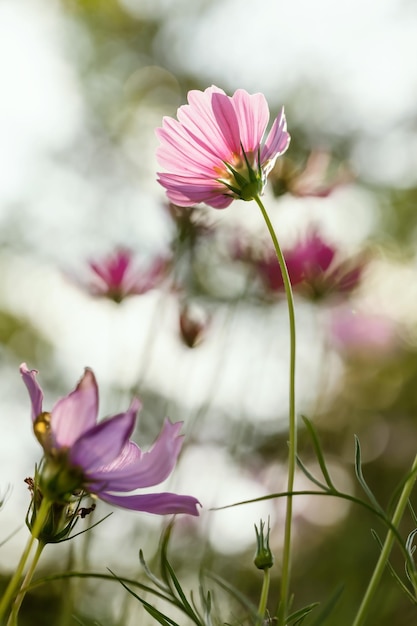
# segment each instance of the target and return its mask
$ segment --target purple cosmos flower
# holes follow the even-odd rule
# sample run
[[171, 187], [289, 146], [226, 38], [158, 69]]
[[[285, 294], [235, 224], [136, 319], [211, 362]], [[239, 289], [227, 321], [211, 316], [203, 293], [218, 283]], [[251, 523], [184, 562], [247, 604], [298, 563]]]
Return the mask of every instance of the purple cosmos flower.
[[167, 259], [157, 257], [146, 269], [138, 268], [134, 261], [132, 252], [126, 249], [119, 249], [101, 259], [89, 261], [89, 265], [91, 272], [91, 277], [87, 285], [88, 291], [95, 296], [106, 297], [120, 303], [126, 296], [140, 295], [156, 287], [165, 276], [167, 267]]
[[175, 423], [165, 420], [162, 430], [151, 449], [144, 453], [130, 438], [135, 426], [137, 412], [141, 403], [136, 397], [127, 411], [97, 423], [98, 403], [98, 388], [93, 372], [87, 368], [75, 390], [55, 403], [51, 413], [43, 412], [43, 392], [36, 379], [37, 370], [28, 370], [26, 364], [21, 364], [20, 371], [31, 400], [34, 431], [44, 450], [45, 464], [42, 469], [41, 484], [42, 490], [52, 499], [65, 501], [81, 491], [98, 497], [108, 503], [130, 509], [163, 515], [179, 513], [198, 515], [198, 499], [171, 493], [128, 494], [138, 489], [151, 487], [164, 481], [174, 469], [182, 444], [183, 437], [179, 435], [182, 423]]
[[158, 173], [158, 181], [166, 189], [169, 200], [178, 206], [190, 206], [201, 201], [217, 209], [227, 208], [235, 198], [250, 200], [262, 193], [269, 173], [273, 167], [277, 157], [285, 152], [291, 139], [286, 129], [286, 121], [283, 109], [274, 122], [265, 142], [261, 145], [269, 119], [269, 110], [264, 94], [249, 94], [240, 88], [230, 97], [217, 87], [213, 86], [203, 92], [195, 90], [188, 92], [188, 104], [180, 107], [177, 114], [178, 120], [167, 117], [163, 118], [163, 125], [156, 132], [161, 144], [157, 152], [159, 163], [166, 169], [167, 173]]

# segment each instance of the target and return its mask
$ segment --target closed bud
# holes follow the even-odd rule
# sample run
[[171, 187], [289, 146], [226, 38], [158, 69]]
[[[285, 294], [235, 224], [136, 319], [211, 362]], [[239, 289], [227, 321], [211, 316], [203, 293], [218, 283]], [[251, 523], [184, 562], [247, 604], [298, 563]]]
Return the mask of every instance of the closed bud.
[[208, 325], [208, 317], [206, 312], [201, 308], [195, 305], [184, 304], [181, 309], [179, 319], [180, 334], [183, 341], [189, 348], [193, 348], [202, 341]]
[[257, 544], [256, 555], [255, 553], [254, 563], [257, 568], [262, 570], [269, 569], [273, 566], [274, 558], [270, 549], [269, 544], [269, 538], [270, 532], [269, 519], [268, 522], [268, 527], [265, 534], [265, 524], [261, 519], [260, 521], [259, 531], [256, 525], [255, 526]]

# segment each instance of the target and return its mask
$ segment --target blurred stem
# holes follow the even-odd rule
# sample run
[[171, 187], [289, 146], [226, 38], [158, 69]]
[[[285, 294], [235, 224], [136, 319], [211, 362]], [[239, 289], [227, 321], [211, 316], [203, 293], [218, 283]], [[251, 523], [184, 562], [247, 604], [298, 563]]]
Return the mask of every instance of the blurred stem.
[[[364, 622], [370, 606], [370, 603], [376, 591], [387, 563], [395, 538], [395, 532], [390, 528], [387, 533], [386, 538], [372, 576], [365, 594], [352, 626], [361, 626]], [[416, 455], [408, 478], [404, 485], [391, 521], [393, 527], [398, 528], [406, 507], [417, 477], [417, 455]]]
[[270, 579], [270, 570], [271, 569], [267, 568], [263, 570], [264, 574], [263, 582], [260, 600], [258, 610], [259, 617], [258, 622], [258, 626], [262, 626], [265, 616], [267, 606], [267, 602], [269, 593]]
[[288, 307], [290, 338], [290, 359], [289, 382], [289, 447], [287, 492], [289, 492], [287, 499], [283, 553], [280, 602], [278, 612], [278, 626], [285, 626], [288, 608], [291, 568], [291, 542], [292, 518], [294, 481], [296, 465], [297, 449], [297, 428], [295, 408], [295, 373], [296, 351], [296, 332], [294, 302], [290, 279], [285, 261], [275, 232], [265, 207], [259, 197], [254, 197], [261, 211], [272, 240], [282, 275]]
[[26, 594], [27, 589], [30, 583], [34, 573], [40, 557], [45, 546], [45, 544], [39, 541], [38, 545], [29, 568], [25, 576], [23, 581], [19, 592], [13, 604], [11, 613], [7, 622], [7, 626], [17, 626], [17, 619], [20, 608], [24, 598]]
[[[43, 498], [37, 514], [36, 519], [31, 532], [31, 535], [23, 552], [15, 572], [11, 579], [7, 588], [0, 602], [0, 622], [4, 617], [17, 590], [32, 548], [41, 531], [46, 520], [52, 503], [45, 498]], [[10, 619], [15, 613], [15, 620], [25, 594], [28, 585], [30, 581], [25, 579], [21, 586], [21, 590], [16, 598]], [[39, 551], [40, 542], [27, 575], [32, 569], [30, 577], [31, 579], [44, 544]], [[15, 622], [9, 620], [10, 625]], [[18, 605], [16, 610], [16, 603]]]

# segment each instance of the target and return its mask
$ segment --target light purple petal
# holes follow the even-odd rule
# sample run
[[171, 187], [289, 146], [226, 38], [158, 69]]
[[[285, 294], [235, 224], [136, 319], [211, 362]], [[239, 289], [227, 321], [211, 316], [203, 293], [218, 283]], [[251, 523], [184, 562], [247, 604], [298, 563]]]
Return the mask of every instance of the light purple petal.
[[115, 416], [101, 422], [83, 434], [73, 444], [70, 451], [70, 459], [72, 464], [82, 468], [87, 480], [92, 473], [100, 472], [103, 467], [116, 464], [120, 455], [126, 464], [126, 456], [130, 459], [137, 458], [132, 453], [128, 444], [135, 425], [136, 416], [140, 403], [138, 399], [134, 399], [128, 411]]
[[163, 428], [152, 448], [135, 459], [129, 464], [124, 463], [114, 469], [107, 470], [103, 468], [89, 472], [90, 489], [94, 493], [99, 493], [99, 490], [128, 492], [136, 489], [150, 487], [160, 483], [168, 477], [174, 468], [182, 445], [183, 437], [178, 434], [182, 426], [182, 421], [172, 424], [169, 420], [165, 420]]
[[98, 410], [98, 389], [94, 374], [90, 369], [86, 368], [82, 378], [73, 392], [58, 401], [54, 406], [51, 412], [51, 428], [58, 446], [63, 447], [69, 447], [84, 433], [93, 427], [96, 423]]
[[176, 514], [186, 513], [195, 516], [199, 515], [198, 505], [202, 506], [197, 499], [191, 496], [184, 496], [171, 493], [143, 494], [139, 495], [117, 496], [106, 493], [97, 494], [103, 500], [110, 504], [129, 509], [161, 515]]
[[36, 379], [36, 376], [38, 372], [37, 370], [28, 370], [26, 363], [22, 363], [20, 367], [20, 372], [22, 376], [24, 382], [28, 390], [32, 406], [32, 419], [34, 422], [38, 415], [42, 414], [43, 408], [43, 392]]

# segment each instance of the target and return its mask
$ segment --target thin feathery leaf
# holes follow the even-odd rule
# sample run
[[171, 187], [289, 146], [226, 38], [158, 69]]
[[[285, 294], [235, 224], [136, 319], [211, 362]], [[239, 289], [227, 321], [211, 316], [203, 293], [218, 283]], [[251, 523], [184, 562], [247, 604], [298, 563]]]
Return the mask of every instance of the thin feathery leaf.
[[167, 559], [166, 564], [167, 568], [180, 599], [185, 613], [199, 626], [201, 626], [201, 622], [199, 616], [194, 612], [193, 608], [187, 599], [182, 589], [180, 582], [176, 576], [174, 570]]
[[368, 498], [375, 508], [379, 511], [383, 513], [383, 509], [382, 508], [376, 499], [373, 493], [369, 487], [363, 475], [362, 468], [361, 449], [359, 439], [355, 434], [355, 471], [357, 478]]
[[56, 543], [62, 543], [70, 540], [89, 531], [103, 522], [110, 517], [113, 513], [114, 512], [111, 512], [87, 528], [83, 530], [64, 539], [60, 539], [59, 541], [53, 542]]
[[322, 626], [333, 611], [342, 594], [344, 590], [344, 586], [342, 583], [335, 591], [329, 599], [324, 605], [314, 621], [310, 626]]
[[129, 586], [113, 572], [109, 568], [109, 570], [113, 575], [126, 590], [141, 603], [148, 612], [164, 626], [180, 626], [170, 618], [162, 613], [157, 609], [150, 604], [131, 589], [128, 587]]
[[327, 484], [332, 490], [337, 491], [331, 478], [325, 462], [324, 455], [322, 451], [319, 439], [315, 428], [312, 423], [307, 417], [302, 415], [303, 421], [310, 435], [319, 465], [322, 472], [324, 478]]
[[413, 520], [415, 526], [417, 526], [417, 516], [411, 503], [409, 499], [408, 503], [408, 507]]
[[256, 606], [243, 594], [237, 589], [227, 581], [218, 575], [211, 572], [207, 572], [204, 574], [215, 582], [226, 591], [246, 609], [250, 613], [253, 618], [257, 619], [258, 615], [258, 610]]
[[328, 486], [319, 481], [307, 468], [301, 460], [299, 456], [297, 454], [296, 459], [297, 465], [310, 481], [319, 487], [324, 491], [329, 492]]
[[[386, 563], [386, 564], [391, 574], [405, 594], [406, 594], [413, 604], [417, 604], [417, 599], [410, 590], [405, 584], [399, 576], [391, 564], [389, 560]], [[371, 529], [371, 533], [373, 537], [377, 543], [381, 551], [383, 548], [383, 543], [378, 535], [374, 529]]]
[[286, 621], [287, 625], [299, 626], [304, 620], [319, 604], [318, 602], [309, 605], [300, 609], [289, 615]]
[[144, 569], [146, 576], [160, 589], [166, 593], [170, 593], [171, 589], [162, 581], [155, 575], [151, 571], [145, 560], [142, 549], [139, 549], [139, 559], [141, 564]]

